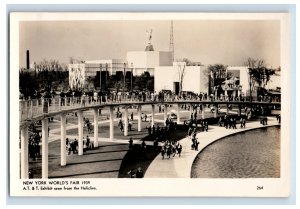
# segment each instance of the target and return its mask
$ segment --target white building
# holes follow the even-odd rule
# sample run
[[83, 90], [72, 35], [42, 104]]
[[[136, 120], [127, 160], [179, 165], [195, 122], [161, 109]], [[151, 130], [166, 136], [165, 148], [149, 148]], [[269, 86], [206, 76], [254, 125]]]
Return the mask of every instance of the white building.
[[174, 62], [172, 66], [161, 66], [155, 67], [154, 74], [154, 87], [156, 92], [163, 90], [170, 90], [174, 92], [179, 92], [180, 78], [183, 72], [182, 91], [188, 91], [196, 93], [208, 93], [208, 82], [207, 67], [203, 66], [186, 66], [186, 62]]
[[164, 66], [172, 66], [172, 52], [166, 51], [131, 51], [127, 52], [127, 59], [128, 67], [133, 69], [133, 75], [140, 75], [144, 73], [145, 71], [149, 72], [151, 76], [154, 76], [154, 69], [155, 67]]
[[[227, 68], [227, 72], [231, 73], [233, 76], [233, 78], [235, 78], [239, 80], [239, 88], [237, 87], [228, 88], [227, 90], [230, 91], [234, 91], [236, 92], [231, 92], [228, 94], [234, 93], [234, 96], [238, 96], [240, 94], [247, 96], [249, 95], [249, 88], [248, 71], [248, 67], [246, 66], [230, 66], [228, 67]], [[241, 90], [238, 90], [239, 89]]]
[[127, 59], [122, 59], [100, 60], [88, 60], [81, 63], [70, 64], [68, 65], [69, 75], [69, 82], [70, 88], [83, 88], [86, 83], [87, 77], [95, 77], [99, 71], [103, 71], [101, 72], [107, 71], [109, 75], [116, 75], [117, 72], [122, 72], [123, 74], [130, 70], [134, 76], [139, 76], [145, 72], [149, 72], [151, 76], [154, 76], [154, 68], [160, 66], [168, 66], [172, 65], [172, 53], [167, 51], [130, 51], [126, 55]]

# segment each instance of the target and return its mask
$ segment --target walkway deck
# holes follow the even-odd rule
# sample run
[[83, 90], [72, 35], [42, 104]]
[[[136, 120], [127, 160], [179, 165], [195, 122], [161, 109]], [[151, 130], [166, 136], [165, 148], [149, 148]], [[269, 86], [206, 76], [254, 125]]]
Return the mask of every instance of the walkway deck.
[[220, 127], [216, 125], [210, 126], [208, 132], [202, 132], [197, 134], [198, 140], [200, 143], [198, 147], [199, 151], [191, 150], [191, 145], [192, 143], [190, 138], [185, 138], [180, 141], [183, 148], [181, 157], [176, 156], [169, 159], [162, 160], [161, 155], [158, 155], [153, 161], [146, 171], [145, 178], [190, 178], [191, 173], [192, 165], [198, 153], [202, 151], [205, 147], [219, 139], [229, 135], [257, 128], [278, 125], [278, 123], [274, 117], [268, 117], [268, 125], [263, 126], [259, 121], [249, 122], [246, 124], [246, 128], [239, 128], [239, 124], [237, 124], [237, 129], [225, 129], [224, 127]]

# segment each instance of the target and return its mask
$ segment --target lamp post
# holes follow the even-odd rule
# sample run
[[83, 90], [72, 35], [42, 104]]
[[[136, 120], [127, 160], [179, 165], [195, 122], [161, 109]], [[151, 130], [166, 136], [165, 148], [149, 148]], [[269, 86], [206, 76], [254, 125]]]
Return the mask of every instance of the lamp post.
[[126, 64], [124, 61], [124, 73], [123, 74], [124, 78], [123, 91], [123, 97], [125, 97], [125, 88], [126, 82], [125, 78], [126, 68]]
[[100, 64], [100, 93], [102, 89], [102, 64]]
[[251, 89], [252, 79], [251, 72], [252, 68], [248, 68], [248, 72], [249, 86], [249, 97], [251, 103], [252, 101], [252, 87]]
[[132, 84], [133, 86], [133, 64], [131, 61], [131, 94], [133, 90]]
[[107, 79], [108, 75], [108, 63], [106, 63], [105, 66], [105, 88], [107, 88], [107, 84], [108, 78]]

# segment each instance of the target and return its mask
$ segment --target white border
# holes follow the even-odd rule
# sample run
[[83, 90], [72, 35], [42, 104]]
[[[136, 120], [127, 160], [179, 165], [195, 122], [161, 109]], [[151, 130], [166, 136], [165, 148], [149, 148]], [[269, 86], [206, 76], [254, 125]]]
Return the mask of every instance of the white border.
[[[290, 189], [290, 157], [289, 153], [290, 141], [290, 90], [291, 86], [286, 84], [290, 84], [290, 33], [289, 15], [280, 13], [198, 13], [37, 13], [12, 13], [10, 19], [10, 47], [10, 77], [11, 81], [10, 86], [10, 109], [11, 118], [10, 125], [10, 175], [11, 195], [20, 196], [100, 196], [104, 197], [117, 196], [129, 197], [130, 196], [193, 196], [262, 197], [285, 197], [289, 195]], [[18, 23], [22, 20], [32, 21], [45, 20], [63, 20], [129, 20], [140, 19], [145, 20], [182, 19], [189, 20], [193, 19], [202, 20], [233, 20], [237, 19], [242, 20], [281, 20], [281, 65], [283, 73], [281, 74], [282, 94], [282, 111], [281, 142], [281, 178], [275, 179], [144, 179], [140, 180], [116, 179], [89, 179], [98, 190], [96, 191], [75, 192], [77, 191], [68, 192], [50, 191], [44, 192], [40, 191], [37, 193], [33, 192], [29, 193], [22, 190], [22, 180], [19, 180], [19, 161], [18, 148], [19, 128], [18, 119], [19, 121], [18, 111], [18, 88], [19, 56], [19, 32]], [[264, 189], [258, 192], [256, 189], [258, 185], [263, 185]]]

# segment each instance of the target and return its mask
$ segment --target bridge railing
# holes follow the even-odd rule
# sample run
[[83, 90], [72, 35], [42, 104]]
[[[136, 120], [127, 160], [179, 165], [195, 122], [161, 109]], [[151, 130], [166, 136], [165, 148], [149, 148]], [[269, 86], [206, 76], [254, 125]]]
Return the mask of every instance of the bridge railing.
[[[70, 97], [62, 97], [46, 98], [26, 100], [20, 101], [19, 109], [20, 115], [20, 121], [27, 120], [40, 115], [44, 113], [58, 112], [62, 110], [66, 110], [71, 109], [82, 107], [86, 107], [103, 104], [117, 104], [121, 103], [144, 102], [165, 102], [188, 101], [229, 101], [227, 100], [216, 100], [213, 98], [209, 98], [205, 100], [201, 100], [198, 98], [190, 98], [192, 97], [184, 98], [180, 98], [174, 95], [170, 95], [160, 99], [156, 96], [150, 95], [127, 95], [123, 96], [119, 95], [111, 95], [107, 96], [94, 97], [92, 96]], [[242, 100], [232, 100], [235, 101], [240, 101]], [[244, 101], [248, 100], [243, 100]]]

